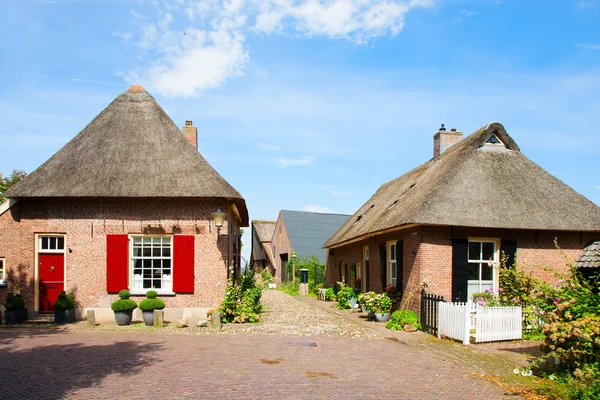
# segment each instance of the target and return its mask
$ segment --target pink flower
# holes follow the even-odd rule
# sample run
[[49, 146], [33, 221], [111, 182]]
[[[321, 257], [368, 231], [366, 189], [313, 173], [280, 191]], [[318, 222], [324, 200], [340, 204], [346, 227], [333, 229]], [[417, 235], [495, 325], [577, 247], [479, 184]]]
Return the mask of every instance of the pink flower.
[[558, 297], [560, 298], [556, 298], [554, 302], [555, 305], [558, 305], [562, 300], [562, 298]]

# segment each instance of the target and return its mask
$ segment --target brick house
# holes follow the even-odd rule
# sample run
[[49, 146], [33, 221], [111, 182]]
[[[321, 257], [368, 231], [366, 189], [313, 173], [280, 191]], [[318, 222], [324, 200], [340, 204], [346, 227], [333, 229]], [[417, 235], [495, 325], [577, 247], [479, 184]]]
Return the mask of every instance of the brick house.
[[182, 132], [142, 86], [134, 85], [120, 95], [57, 153], [6, 193], [8, 199], [0, 207], [0, 255], [3, 283], [0, 287], [0, 305], [7, 291], [21, 292], [25, 297], [30, 314], [52, 312], [53, 303], [62, 289], [74, 293], [80, 317], [86, 310], [94, 309], [98, 320], [113, 319], [109, 306], [121, 289], [129, 289], [138, 303], [149, 289], [155, 289], [166, 302], [166, 318], [204, 317], [205, 311], [218, 305], [222, 299], [230, 265], [239, 267], [240, 227], [248, 226], [248, 213], [243, 197], [211, 167], [197, 150], [197, 129], [187, 120]]
[[251, 250], [250, 267], [257, 272], [261, 272], [264, 270], [268, 270], [272, 276], [275, 276], [275, 265], [272, 252], [271, 251], [271, 242], [275, 228], [276, 221], [271, 221], [253, 220], [251, 223], [251, 233], [252, 239]]
[[497, 275], [503, 251], [508, 257], [511, 266], [517, 253], [519, 262], [537, 276], [551, 281], [553, 274], [537, 266], [547, 266], [566, 272], [566, 261], [554, 245], [555, 237], [562, 250], [574, 261], [585, 246], [600, 238], [600, 208], [531, 161], [521, 153], [518, 146], [500, 123], [492, 123], [463, 139], [461, 132], [441, 130], [434, 135], [434, 158], [384, 185], [323, 245], [328, 249], [326, 280], [330, 285], [347, 276], [346, 268], [356, 268], [363, 278], [360, 289], [378, 291], [390, 284], [400, 293], [403, 302], [411, 299], [409, 307], [418, 309], [419, 291], [423, 284], [427, 284], [427, 290], [454, 300], [466, 301], [472, 294], [498, 284]]
[[276, 283], [285, 283], [292, 279], [287, 273], [286, 266], [294, 253], [301, 258], [313, 255], [319, 259], [323, 266], [326, 261], [326, 251], [323, 247], [324, 242], [347, 221], [350, 215], [343, 214], [321, 213], [302, 211], [280, 210], [276, 223], [271, 243], [271, 247], [276, 269], [274, 277]]

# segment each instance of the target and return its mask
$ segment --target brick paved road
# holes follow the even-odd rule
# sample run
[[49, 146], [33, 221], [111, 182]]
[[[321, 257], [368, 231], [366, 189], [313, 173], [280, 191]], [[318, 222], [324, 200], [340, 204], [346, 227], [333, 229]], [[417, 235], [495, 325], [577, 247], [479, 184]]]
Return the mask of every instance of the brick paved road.
[[[458, 366], [432, 357], [423, 351], [387, 340], [294, 336], [238, 335], [209, 335], [168, 333], [88, 331], [20, 328], [16, 329], [0, 329], [0, 398], [5, 399], [243, 399], [493, 399], [511, 398], [499, 388], [474, 377]], [[289, 347], [287, 341], [317, 341], [319, 348]]]

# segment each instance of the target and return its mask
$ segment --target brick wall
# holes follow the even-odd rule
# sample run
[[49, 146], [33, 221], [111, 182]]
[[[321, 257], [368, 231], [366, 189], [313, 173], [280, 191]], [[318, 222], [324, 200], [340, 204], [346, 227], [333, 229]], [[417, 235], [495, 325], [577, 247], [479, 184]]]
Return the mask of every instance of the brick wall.
[[[65, 289], [73, 292], [80, 307], [109, 307], [116, 295], [106, 294], [106, 234], [141, 234], [148, 233], [193, 235], [195, 239], [195, 280], [194, 293], [163, 297], [168, 308], [216, 308], [222, 299], [226, 282], [229, 253], [228, 216], [222, 229], [218, 244], [212, 214], [218, 207], [229, 211], [228, 202], [224, 199], [23, 199], [0, 217], [0, 256], [5, 257], [8, 278], [8, 287], [0, 290], [0, 304], [3, 304], [6, 291], [22, 291], [30, 308], [34, 308], [35, 282], [35, 234], [46, 233], [65, 234]], [[144, 297], [134, 297], [138, 301]]]
[[[452, 227], [442, 226], [422, 226], [377, 236], [334, 249], [333, 255], [328, 256], [326, 280], [329, 285], [339, 280], [339, 270], [341, 262], [345, 261], [350, 265], [362, 261], [362, 247], [368, 244], [370, 251], [370, 286], [368, 290], [381, 292], [379, 245], [391, 240], [404, 240], [404, 265], [403, 282], [404, 292], [403, 301], [407, 302], [406, 307], [418, 312], [420, 305], [420, 291], [423, 283], [427, 281], [427, 291], [450, 299], [452, 294], [452, 238], [483, 238], [509, 240], [516, 240], [518, 249], [517, 254], [519, 264], [524, 266], [525, 270], [542, 279], [552, 282], [556, 280], [552, 272], [543, 267], [549, 267], [560, 273], [568, 272], [566, 256], [572, 260], [576, 258], [587, 243], [591, 240], [599, 240], [600, 233], [554, 232]], [[557, 250], [554, 245], [555, 236], [562, 251]]]

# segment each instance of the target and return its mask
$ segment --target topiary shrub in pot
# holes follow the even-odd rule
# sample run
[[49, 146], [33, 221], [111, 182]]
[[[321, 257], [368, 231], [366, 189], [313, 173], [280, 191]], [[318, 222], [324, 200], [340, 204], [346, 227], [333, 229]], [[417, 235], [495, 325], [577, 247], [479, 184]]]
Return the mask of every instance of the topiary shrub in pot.
[[57, 299], [54, 304], [54, 324], [64, 324], [72, 322], [75, 320], [74, 315], [75, 317], [74, 311], [75, 303], [73, 295], [67, 295], [65, 291], [62, 291], [59, 295]]
[[143, 300], [139, 303], [139, 307], [142, 312], [144, 321], [147, 326], [154, 326], [154, 310], [161, 310], [165, 308], [165, 304], [163, 300], [157, 298], [157, 291], [151, 290], [146, 293], [147, 298]]
[[27, 319], [27, 311], [25, 307], [25, 301], [21, 295], [15, 295], [12, 293], [7, 293], [6, 297], [5, 306], [5, 321], [7, 325], [15, 324], [19, 324]]
[[118, 295], [120, 298], [116, 300], [111, 304], [111, 308], [114, 312], [116, 321], [119, 326], [123, 326], [131, 324], [133, 310], [137, 308], [137, 303], [133, 300], [130, 299], [130, 294], [129, 290], [121, 290]]

